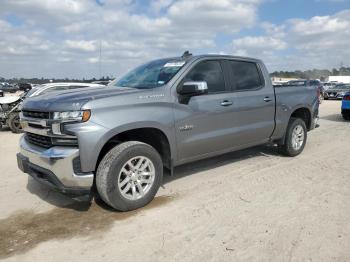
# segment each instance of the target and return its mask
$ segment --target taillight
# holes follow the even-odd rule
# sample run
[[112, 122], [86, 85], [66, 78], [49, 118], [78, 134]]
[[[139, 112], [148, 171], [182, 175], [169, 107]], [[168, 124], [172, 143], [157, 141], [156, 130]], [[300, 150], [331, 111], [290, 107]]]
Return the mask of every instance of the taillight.
[[343, 100], [350, 100], [350, 95], [345, 95], [343, 98]]

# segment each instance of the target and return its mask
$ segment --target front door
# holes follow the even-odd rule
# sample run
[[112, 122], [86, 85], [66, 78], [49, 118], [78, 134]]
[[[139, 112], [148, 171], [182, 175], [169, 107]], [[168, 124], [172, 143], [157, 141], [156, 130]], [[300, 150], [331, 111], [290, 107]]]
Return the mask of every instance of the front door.
[[225, 80], [222, 68], [222, 62], [217, 60], [206, 60], [196, 64], [185, 77], [182, 82], [193, 81], [203, 81], [207, 82], [208, 88], [208, 94], [191, 97], [187, 104], [181, 104], [179, 101], [175, 106], [175, 124], [179, 161], [183, 162], [227, 149], [231, 147], [232, 131], [235, 125], [233, 105], [234, 94], [229, 90]]

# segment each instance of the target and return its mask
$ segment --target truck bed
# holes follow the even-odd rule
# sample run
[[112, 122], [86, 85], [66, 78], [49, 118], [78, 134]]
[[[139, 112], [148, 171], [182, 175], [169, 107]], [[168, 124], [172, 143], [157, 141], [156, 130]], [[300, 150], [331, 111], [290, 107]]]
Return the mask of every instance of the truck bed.
[[276, 123], [275, 136], [280, 135], [285, 132], [291, 112], [293, 112], [295, 108], [297, 108], [303, 105], [309, 109], [311, 114], [318, 114], [318, 104], [319, 104], [317, 92], [317, 88], [313, 86], [277, 86], [279, 87], [274, 87], [276, 100], [276, 109], [275, 118]]

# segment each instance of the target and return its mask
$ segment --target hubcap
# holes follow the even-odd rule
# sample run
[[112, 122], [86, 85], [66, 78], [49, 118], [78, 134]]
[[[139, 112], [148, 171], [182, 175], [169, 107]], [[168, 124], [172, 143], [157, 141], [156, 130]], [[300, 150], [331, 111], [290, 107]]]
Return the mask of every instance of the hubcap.
[[301, 125], [297, 125], [293, 130], [292, 135], [292, 146], [294, 150], [298, 151], [303, 145], [305, 136], [303, 127]]
[[137, 156], [127, 161], [123, 166], [118, 176], [118, 187], [123, 197], [130, 200], [136, 200], [141, 198], [148, 193], [154, 182], [155, 176], [155, 169], [152, 161], [148, 158], [144, 156]]
[[20, 122], [19, 117], [17, 117], [15, 118], [13, 123], [16, 128], [18, 129], [22, 129]]

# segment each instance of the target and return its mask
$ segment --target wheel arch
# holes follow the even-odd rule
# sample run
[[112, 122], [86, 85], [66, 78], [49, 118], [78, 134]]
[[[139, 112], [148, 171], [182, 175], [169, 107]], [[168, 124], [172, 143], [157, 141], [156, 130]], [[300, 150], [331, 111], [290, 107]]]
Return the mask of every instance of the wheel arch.
[[312, 114], [310, 109], [306, 107], [300, 107], [296, 109], [294, 109], [294, 110], [291, 114], [288, 121], [290, 121], [291, 118], [298, 118], [302, 119], [305, 123], [308, 131], [311, 129], [312, 119]]
[[311, 111], [308, 107], [303, 106], [297, 107], [290, 111], [291, 113], [285, 118], [286, 120], [285, 126], [283, 128], [284, 131], [282, 137], [273, 141], [279, 145], [284, 145], [285, 143], [285, 139], [288, 126], [291, 119], [292, 118], [298, 118], [302, 119], [305, 123], [306, 125], [307, 131], [311, 130], [312, 120], [312, 116]]
[[137, 127], [119, 129], [118, 131], [111, 132], [102, 140], [104, 141], [99, 148], [98, 155], [95, 166], [95, 171], [104, 156], [110, 149], [119, 144], [123, 142], [130, 141], [137, 141], [145, 143], [150, 145], [155, 148], [162, 158], [163, 164], [165, 167], [170, 168], [172, 167], [173, 158], [175, 154], [175, 149], [171, 144], [175, 141], [170, 140], [170, 136], [165, 130], [158, 127], [152, 126], [143, 126], [141, 125]]

